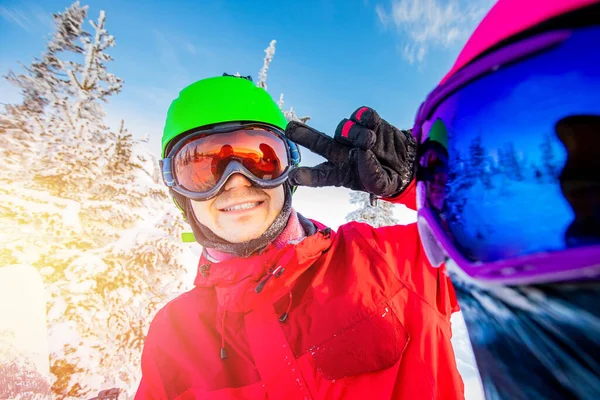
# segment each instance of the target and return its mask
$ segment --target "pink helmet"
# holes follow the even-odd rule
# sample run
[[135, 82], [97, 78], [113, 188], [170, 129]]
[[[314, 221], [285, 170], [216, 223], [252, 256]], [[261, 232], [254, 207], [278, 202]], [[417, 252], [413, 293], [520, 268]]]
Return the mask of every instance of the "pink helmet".
[[508, 38], [549, 19], [563, 14], [598, 2], [598, 0], [540, 0], [534, 1], [512, 0], [499, 0], [495, 6], [491, 9], [468, 40], [453, 66], [440, 83], [444, 82], [457, 71], [488, 49]]

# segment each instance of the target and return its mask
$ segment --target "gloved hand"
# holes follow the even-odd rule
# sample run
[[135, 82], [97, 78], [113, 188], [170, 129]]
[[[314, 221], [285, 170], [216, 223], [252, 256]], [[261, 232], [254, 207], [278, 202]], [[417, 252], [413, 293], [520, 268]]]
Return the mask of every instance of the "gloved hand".
[[416, 153], [416, 143], [410, 132], [398, 129], [381, 118], [374, 109], [362, 107], [355, 111], [349, 119], [344, 119], [339, 123], [333, 138], [302, 123], [293, 121], [288, 124], [285, 134], [291, 140], [324, 157], [327, 161], [314, 167], [298, 167], [290, 172], [289, 177], [291, 185], [316, 187], [329, 186], [341, 186], [354, 190], [364, 191], [373, 195], [384, 197], [393, 197], [399, 194], [409, 185], [413, 178]]

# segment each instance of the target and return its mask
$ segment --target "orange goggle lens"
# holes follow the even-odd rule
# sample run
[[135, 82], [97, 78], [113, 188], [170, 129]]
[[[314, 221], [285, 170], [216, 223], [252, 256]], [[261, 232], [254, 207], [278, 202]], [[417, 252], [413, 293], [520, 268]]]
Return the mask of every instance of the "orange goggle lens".
[[289, 165], [289, 160], [287, 146], [283, 139], [273, 132], [260, 128], [246, 129], [223, 133], [210, 134], [190, 139], [177, 153], [174, 157], [173, 170], [177, 183], [184, 188], [193, 192], [204, 192], [213, 188], [220, 180], [228, 164], [232, 161], [237, 161], [256, 177], [266, 181], [278, 178], [285, 172]]

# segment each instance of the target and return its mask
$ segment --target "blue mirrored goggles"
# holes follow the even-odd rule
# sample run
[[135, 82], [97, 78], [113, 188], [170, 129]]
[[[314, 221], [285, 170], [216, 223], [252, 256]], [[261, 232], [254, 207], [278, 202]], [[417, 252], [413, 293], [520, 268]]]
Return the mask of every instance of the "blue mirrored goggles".
[[[507, 281], [544, 274], [538, 269], [547, 268], [564, 276], [568, 268], [579, 269], [578, 274], [596, 275], [600, 261], [600, 54], [596, 47], [600, 40], [600, 26], [591, 26], [573, 30], [550, 32], [523, 41], [487, 56], [462, 70], [429, 98], [421, 109], [413, 132], [419, 141], [417, 176], [418, 201], [420, 208], [419, 224], [427, 251], [435, 265], [444, 260], [438, 248], [441, 244], [446, 257], [452, 258], [471, 275]], [[572, 263], [568, 265], [565, 254]]]

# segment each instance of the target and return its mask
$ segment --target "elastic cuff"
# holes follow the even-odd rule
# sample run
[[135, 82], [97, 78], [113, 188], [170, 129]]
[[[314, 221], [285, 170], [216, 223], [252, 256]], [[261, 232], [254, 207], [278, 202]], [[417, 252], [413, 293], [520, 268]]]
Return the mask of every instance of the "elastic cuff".
[[411, 209], [416, 210], [416, 181], [414, 178], [407, 187], [399, 194], [395, 196], [391, 197], [386, 197], [382, 198], [382, 199], [391, 203], [398, 204], [403, 204], [407, 207]]

